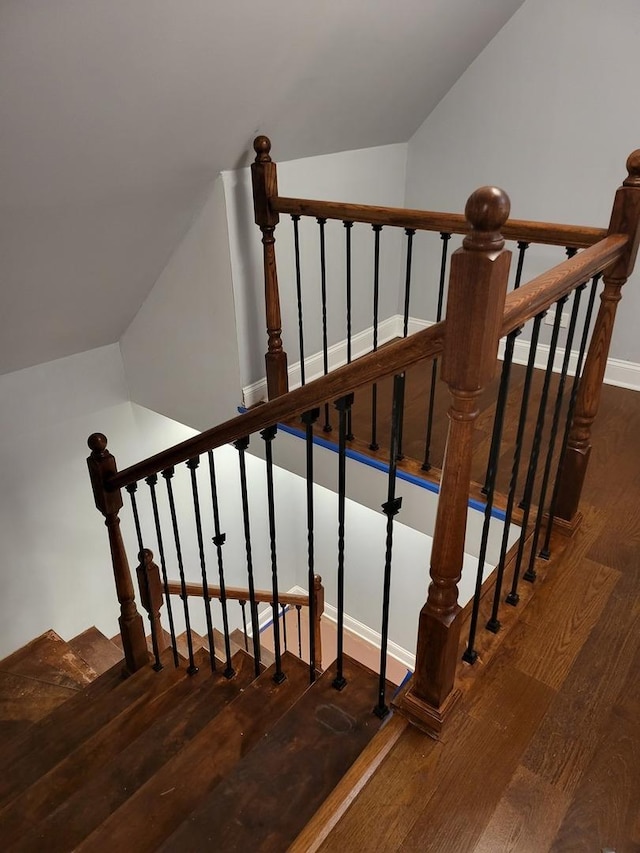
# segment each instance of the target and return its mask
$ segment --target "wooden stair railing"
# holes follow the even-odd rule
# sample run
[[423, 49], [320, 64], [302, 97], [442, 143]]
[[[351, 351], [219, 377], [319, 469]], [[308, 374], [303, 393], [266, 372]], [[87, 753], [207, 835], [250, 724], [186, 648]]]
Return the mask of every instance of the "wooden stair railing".
[[[471, 227], [462, 247], [453, 255], [446, 319], [428, 329], [392, 343], [282, 396], [119, 472], [101, 434], [91, 435], [89, 464], [97, 507], [107, 519], [119, 600], [122, 607], [121, 623], [128, 667], [132, 670], [146, 662], [146, 649], [140, 654], [137, 645], [144, 640], [141, 620], [136, 611], [126, 559], [118, 531], [117, 514], [121, 506], [120, 489], [194, 457], [350, 394], [353, 390], [402, 373], [412, 365], [443, 356], [443, 375], [451, 395], [448, 442], [443, 469], [430, 572], [431, 582], [419, 624], [416, 674], [400, 705], [413, 722], [430, 731], [439, 730], [456, 697], [453, 689], [461, 624], [457, 585], [461, 571], [470, 477], [471, 439], [478, 395], [496, 370], [499, 340], [547, 308], [595, 274], [604, 273], [609, 282], [585, 369], [583, 399], [602, 376], [602, 338], [610, 339], [612, 294], [618, 293], [624, 279], [629, 275], [637, 249], [640, 212], [640, 151], [629, 158], [629, 177], [617, 197], [609, 233], [601, 240], [505, 297], [510, 255], [504, 248], [503, 230], [510, 208], [506, 194], [494, 188], [483, 188], [472, 195], [465, 210]], [[561, 491], [579, 495], [584, 469], [567, 463], [562, 472]], [[582, 427], [577, 414], [573, 430]]]
[[[322, 671], [322, 644], [320, 623], [324, 610], [324, 590], [321, 577], [315, 574], [315, 581], [313, 590], [311, 594], [313, 598], [314, 628], [315, 643], [314, 650], [314, 667], [318, 673]], [[309, 607], [310, 603], [310, 595], [290, 593], [279, 593], [278, 602], [280, 606]], [[247, 588], [225, 586], [224, 594], [226, 599], [240, 602], [249, 600], [251, 594]], [[254, 600], [259, 603], [273, 604], [273, 592], [266, 590], [255, 589], [253, 593]], [[186, 596], [203, 597], [203, 590], [202, 585], [197, 583], [185, 583]], [[168, 585], [168, 592], [172, 595], [182, 596], [182, 586], [180, 582], [169, 580]], [[210, 598], [222, 600], [222, 592], [220, 586], [208, 585], [207, 589]]]

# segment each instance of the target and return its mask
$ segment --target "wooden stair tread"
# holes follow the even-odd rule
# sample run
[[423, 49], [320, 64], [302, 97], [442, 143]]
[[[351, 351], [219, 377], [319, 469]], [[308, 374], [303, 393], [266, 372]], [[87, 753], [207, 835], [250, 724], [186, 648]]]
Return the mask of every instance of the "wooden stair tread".
[[33, 725], [71, 697], [77, 695], [77, 690], [55, 684], [51, 684], [11, 673], [0, 672], [0, 741], [3, 745], [14, 739], [24, 735]]
[[[134, 850], [138, 853], [156, 850], [162, 842], [191, 812], [194, 808], [255, 745], [259, 743], [269, 729], [308, 690], [309, 667], [289, 653], [283, 656], [283, 668], [288, 678], [278, 686], [272, 681], [273, 667], [261, 674], [178, 754], [168, 762], [119, 809], [76, 849], [84, 851]], [[253, 668], [253, 659], [245, 656], [250, 661], [249, 670]]]
[[292, 842], [382, 725], [372, 712], [376, 694], [377, 676], [364, 666], [345, 656], [343, 669], [348, 684], [340, 693], [332, 687], [334, 672], [327, 671], [169, 838], [159, 849], [179, 853], [212, 849], [228, 851], [244, 851], [256, 849], [281, 853]]
[[76, 655], [66, 642], [50, 629], [0, 662], [0, 671], [75, 690], [80, 690], [96, 678], [97, 673], [83, 660]]
[[[219, 670], [215, 675], [203, 668], [202, 673], [206, 676], [196, 690], [166, 712], [123, 751], [110, 761], [43, 821], [23, 836], [12, 849], [16, 851], [39, 851], [46, 849], [48, 853], [61, 852], [77, 848], [88, 835], [114, 812], [168, 761], [177, 753], [235, 697], [253, 678], [253, 669], [250, 657], [242, 653], [234, 663], [237, 668], [236, 678], [229, 680], [225, 679]], [[137, 817], [144, 825], [148, 817], [143, 813]], [[121, 848], [110, 846], [110, 849], [136, 849], [126, 845]]]
[[162, 678], [161, 685], [167, 688], [159, 692], [146, 694], [134, 701], [66, 756], [47, 773], [41, 776], [0, 811], [1, 836], [5, 844], [14, 843], [38, 821], [42, 820], [81, 787], [92, 774], [100, 772], [104, 764], [117, 755], [151, 726], [153, 722], [179, 705], [184, 699], [198, 690], [200, 686], [209, 676], [209, 653], [201, 650], [196, 658], [196, 662], [201, 668], [195, 676], [172, 682]]
[[99, 676], [123, 659], [122, 651], [93, 625], [67, 642], [76, 655], [86, 662]]
[[[275, 662], [275, 656], [273, 652], [261, 645], [261, 663], [267, 668], [272, 666]], [[244, 650], [244, 632], [240, 629], [236, 629], [230, 633], [230, 638]], [[248, 653], [253, 656], [253, 642], [251, 638], [249, 638], [248, 645]]]
[[[27, 732], [16, 750], [11, 750], [3, 756], [5, 766], [10, 763], [10, 773], [0, 775], [0, 804], [4, 804], [21, 792], [112, 719], [123, 711], [132, 703], [149, 693], [155, 695], [166, 690], [168, 685], [184, 677], [183, 671], [168, 666], [158, 674], [150, 666], [142, 669], [129, 678], [116, 684], [113, 689], [101, 696], [101, 701], [95, 701], [95, 695], [88, 690], [82, 690], [73, 705], [66, 703]], [[165, 654], [164, 661], [169, 664], [169, 655]]]

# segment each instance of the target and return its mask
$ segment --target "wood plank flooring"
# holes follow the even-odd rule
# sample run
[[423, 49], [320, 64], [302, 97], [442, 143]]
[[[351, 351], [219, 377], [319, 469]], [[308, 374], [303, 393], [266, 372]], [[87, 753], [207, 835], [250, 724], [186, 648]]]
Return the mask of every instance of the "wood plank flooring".
[[[516, 627], [504, 639], [500, 650], [469, 686], [438, 742], [430, 739], [409, 728], [320, 848], [324, 853], [365, 850], [452, 853], [513, 851], [534, 853], [614, 850], [618, 853], [640, 852], [640, 441], [640, 394], [605, 385], [601, 412], [594, 428], [591, 464], [583, 498], [584, 522], [557, 568], [552, 564], [536, 583], [536, 593]], [[476, 445], [486, 443], [481, 416]], [[417, 428], [408, 429], [407, 453]], [[479, 455], [474, 475], [483, 474]], [[470, 667], [461, 663], [461, 679]], [[433, 445], [443, 448], [442, 436]]]

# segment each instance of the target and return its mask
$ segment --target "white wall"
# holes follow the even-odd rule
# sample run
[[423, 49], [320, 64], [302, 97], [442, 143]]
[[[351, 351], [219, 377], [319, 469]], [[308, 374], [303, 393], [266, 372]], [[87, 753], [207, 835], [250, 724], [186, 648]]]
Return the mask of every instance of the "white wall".
[[[406, 206], [462, 211], [469, 194], [480, 185], [495, 184], [506, 189], [512, 199], [512, 217], [607, 226], [615, 190], [626, 175], [625, 159], [640, 143], [640, 113], [636, 106], [635, 90], [640, 74], [640, 7], [636, 0], [613, 0], [605, 4], [595, 0], [527, 0], [444, 97], [409, 142], [406, 187]], [[610, 353], [617, 358], [640, 363], [640, 341], [635, 330], [640, 308], [640, 277], [637, 273], [627, 286]], [[527, 263], [527, 277], [562, 258], [551, 249]], [[433, 300], [426, 313], [433, 316]]]
[[[406, 144], [399, 144], [278, 163], [279, 195], [401, 207], [404, 203]], [[254, 221], [249, 168], [223, 173], [226, 199], [240, 351], [240, 372], [243, 387], [264, 377], [264, 356], [266, 345], [261, 235]], [[307, 355], [320, 351], [322, 344], [318, 229], [315, 220], [300, 222], [302, 265], [302, 293], [305, 321], [305, 349]], [[297, 311], [292, 227], [289, 216], [283, 216], [276, 230], [276, 247], [280, 289], [284, 345], [290, 365], [299, 360]], [[346, 338], [345, 308], [346, 304], [344, 230], [341, 224], [328, 222], [326, 227], [328, 336], [330, 345]], [[353, 333], [373, 325], [373, 236], [370, 226], [360, 225], [353, 228]], [[391, 317], [397, 310], [402, 233], [393, 228], [381, 234], [380, 287], [380, 320]]]
[[241, 397], [238, 348], [236, 333], [227, 226], [222, 182], [220, 178], [214, 184], [207, 201], [169, 261], [138, 313], [122, 337], [121, 346], [131, 399], [141, 405], [202, 430], [234, 416]]
[[86, 468], [87, 438], [93, 431], [104, 431], [115, 455], [134, 456], [134, 422], [123, 373], [118, 344], [0, 376], [0, 540], [2, 544], [2, 595], [0, 599], [0, 656], [8, 653], [52, 626], [68, 638], [94, 623], [110, 636], [117, 631], [117, 608], [105, 527], [94, 505]]

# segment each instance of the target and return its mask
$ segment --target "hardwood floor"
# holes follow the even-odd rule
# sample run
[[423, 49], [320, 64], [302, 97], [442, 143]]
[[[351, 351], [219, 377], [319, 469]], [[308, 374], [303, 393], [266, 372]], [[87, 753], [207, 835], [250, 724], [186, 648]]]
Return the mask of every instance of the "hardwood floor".
[[[557, 566], [553, 565], [536, 582], [536, 593], [523, 608], [519, 622], [502, 641], [501, 650], [485, 665], [480, 659], [474, 679], [437, 742], [412, 729], [406, 731], [356, 800], [319, 849], [323, 851], [433, 851], [448, 853], [515, 851], [533, 853], [613, 850], [617, 853], [640, 852], [640, 441], [640, 394], [605, 385], [600, 413], [594, 428], [591, 464], [583, 498], [584, 522]], [[484, 412], [479, 421], [478, 444], [486, 440]], [[410, 429], [405, 452], [412, 452]], [[469, 667], [461, 663], [461, 679]]]

